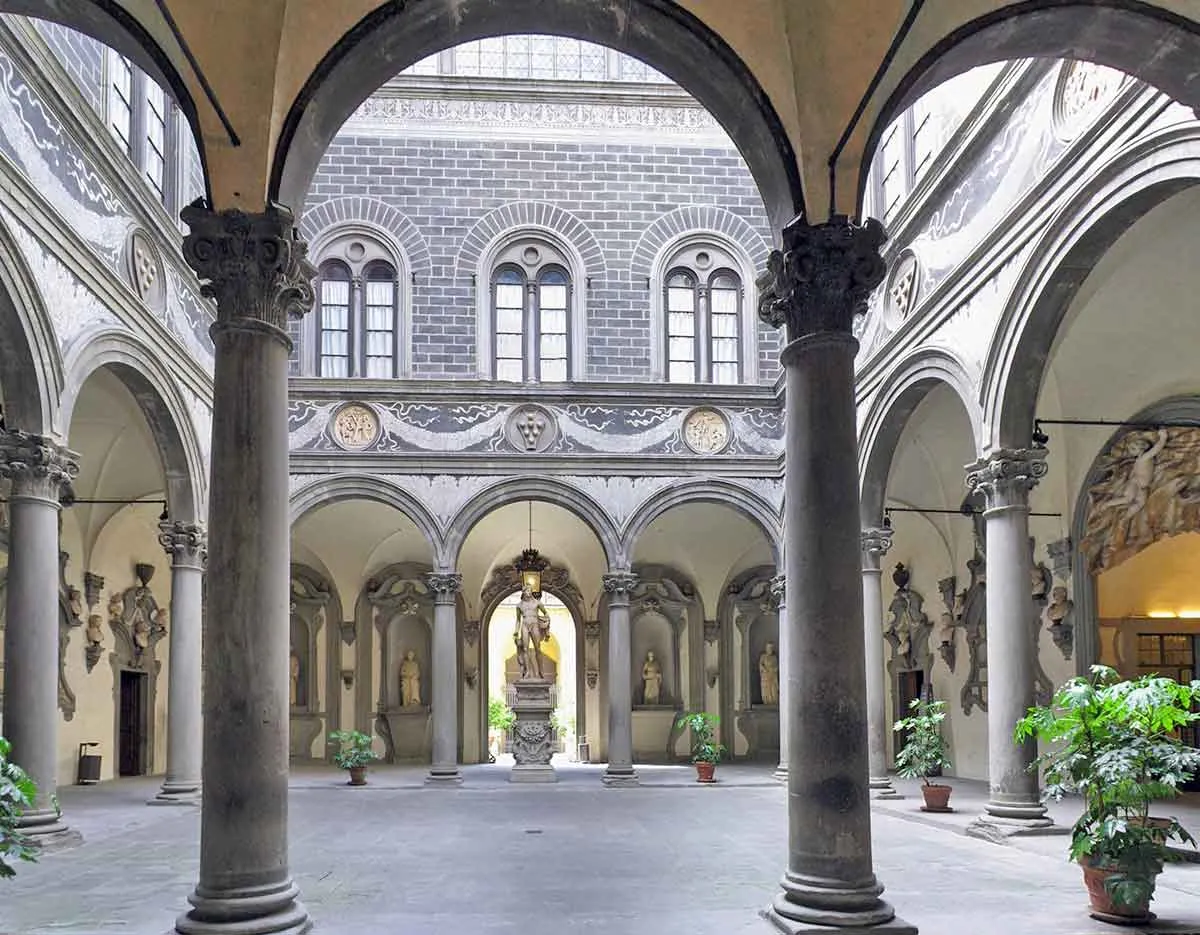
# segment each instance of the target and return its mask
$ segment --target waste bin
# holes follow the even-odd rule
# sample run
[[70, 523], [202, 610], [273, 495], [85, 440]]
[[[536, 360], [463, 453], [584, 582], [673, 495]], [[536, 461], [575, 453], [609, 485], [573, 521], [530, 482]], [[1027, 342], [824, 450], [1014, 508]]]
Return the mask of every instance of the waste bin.
[[99, 742], [82, 742], [79, 746], [77, 777], [77, 785], [84, 785], [96, 784], [100, 781], [101, 767], [101, 754], [87, 752], [89, 748], [99, 747]]

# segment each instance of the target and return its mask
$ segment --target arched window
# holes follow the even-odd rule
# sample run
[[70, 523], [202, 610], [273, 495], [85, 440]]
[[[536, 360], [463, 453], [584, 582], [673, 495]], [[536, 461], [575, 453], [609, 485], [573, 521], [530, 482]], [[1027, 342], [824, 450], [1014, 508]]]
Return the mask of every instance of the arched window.
[[543, 242], [518, 241], [499, 253], [491, 280], [492, 344], [492, 378], [512, 382], [564, 382], [572, 379], [571, 340], [572, 281], [565, 259], [556, 249]]
[[351, 295], [352, 287], [350, 271], [345, 264], [331, 260], [320, 267], [319, 294], [320, 311], [319, 322], [319, 358], [318, 375], [326, 377], [348, 377], [350, 373], [351, 349]]
[[395, 252], [363, 232], [352, 231], [333, 235], [331, 240], [318, 244], [317, 314], [308, 318], [315, 319], [315, 326], [303, 323], [300, 330], [305, 345], [315, 338], [316, 353], [302, 356], [298, 348], [294, 353], [295, 373], [315, 373], [319, 377], [393, 379], [399, 375], [403, 293]]
[[736, 384], [742, 381], [742, 342], [743, 290], [741, 276], [734, 270], [734, 257], [710, 244], [686, 247], [674, 254], [664, 280], [664, 298], [667, 381], [674, 383], [698, 382], [720, 384]]

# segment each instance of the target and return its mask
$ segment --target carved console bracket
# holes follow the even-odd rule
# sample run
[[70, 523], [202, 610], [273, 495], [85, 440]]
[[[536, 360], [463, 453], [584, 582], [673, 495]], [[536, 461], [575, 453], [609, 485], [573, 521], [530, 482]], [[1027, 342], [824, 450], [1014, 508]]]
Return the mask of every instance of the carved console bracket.
[[59, 551], [59, 600], [60, 608], [59, 617], [58, 694], [58, 705], [67, 721], [73, 720], [76, 709], [76, 698], [66, 678], [66, 651], [71, 631], [82, 625], [83, 597], [78, 589], [68, 584], [66, 580], [66, 569], [70, 556], [66, 551]]
[[104, 635], [102, 627], [103, 617], [94, 611], [100, 600], [105, 581], [103, 577], [89, 571], [84, 573], [84, 597], [88, 610], [87, 625], [85, 633], [86, 639], [84, 649], [86, 670], [89, 674], [95, 667], [103, 655], [103, 643]]
[[346, 646], [352, 646], [355, 642], [357, 630], [357, 625], [353, 619], [348, 621], [342, 621], [339, 625], [339, 630], [342, 641]]

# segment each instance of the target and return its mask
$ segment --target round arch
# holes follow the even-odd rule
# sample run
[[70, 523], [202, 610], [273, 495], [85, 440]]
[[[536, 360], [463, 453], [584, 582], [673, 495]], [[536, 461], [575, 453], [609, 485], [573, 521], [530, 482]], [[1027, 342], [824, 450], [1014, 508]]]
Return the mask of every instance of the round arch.
[[522, 477], [501, 481], [479, 492], [459, 510], [448, 525], [444, 548], [439, 557], [440, 568], [453, 569], [457, 567], [462, 548], [471, 531], [484, 516], [496, 509], [516, 502], [529, 501], [552, 503], [575, 515], [588, 527], [598, 539], [610, 568], [623, 568], [627, 563], [627, 554], [622, 549], [621, 539], [614, 524], [604, 509], [591, 497], [572, 485], [553, 477]]
[[913, 412], [932, 390], [939, 385], [948, 385], [964, 407], [972, 431], [972, 440], [975, 451], [980, 451], [981, 416], [972, 381], [961, 362], [952, 354], [939, 348], [923, 348], [899, 361], [886, 376], [883, 384], [870, 403], [860, 431], [859, 469], [861, 482], [861, 515], [863, 526], [878, 526], [882, 521], [888, 479], [899, 439]]
[[364, 17], [335, 44], [308, 78], [283, 121], [272, 166], [268, 197], [290, 206], [300, 214], [319, 160], [343, 123], [368, 96], [399, 71], [433, 53], [475, 39], [525, 32], [565, 36], [600, 43], [643, 60], [690, 92], [725, 129], [745, 159], [765, 203], [774, 231], [805, 209], [797, 159], [781, 121], [764, 90], [729, 45], [701, 21], [671, 0], [627, 0], [621, 4], [546, 3], [541, 0], [456, 0], [451, 14], [443, 3], [384, 4]]
[[115, 375], [131, 394], [147, 422], [161, 461], [166, 482], [167, 509], [172, 519], [185, 522], [202, 522], [206, 515], [206, 480], [208, 472], [197, 434], [182, 391], [159, 355], [138, 337], [126, 331], [106, 330], [97, 333], [70, 361], [59, 411], [60, 424], [68, 431], [79, 395], [91, 375], [103, 368]]
[[656, 519], [672, 508], [692, 503], [709, 503], [730, 507], [758, 526], [770, 545], [773, 561], [777, 567], [782, 567], [783, 553], [783, 532], [782, 521], [775, 509], [759, 495], [738, 484], [718, 478], [708, 478], [681, 485], [668, 487], [650, 497], [628, 520], [623, 531], [622, 542], [623, 555], [633, 556], [639, 538]]
[[306, 514], [318, 508], [351, 499], [363, 499], [390, 506], [407, 516], [423, 534], [429, 546], [435, 566], [444, 550], [442, 535], [437, 522], [424, 504], [409, 492], [386, 479], [370, 475], [350, 474], [339, 474], [322, 477], [297, 489], [290, 497], [290, 525], [294, 526]]
[[1186, 126], [1167, 129], [1124, 151], [1098, 170], [1089, 185], [1061, 208], [1030, 253], [1031, 257], [1019, 274], [992, 341], [982, 380], [983, 448], [1028, 446], [1038, 397], [1054, 339], [1076, 293], [1099, 258], [1141, 217], [1170, 197], [1200, 182], [1200, 128]]
[[54, 428], [54, 413], [65, 383], [63, 367], [54, 330], [39, 289], [7, 227], [0, 222], [0, 388], [6, 421], [9, 427], [40, 435], [52, 434]]
[[1010, 60], [1030, 58], [1077, 59], [1117, 69], [1150, 84], [1187, 106], [1200, 107], [1200, 74], [1193, 65], [1200, 57], [1200, 23], [1145, 0], [1025, 0], [1006, 4], [964, 24], [942, 37], [901, 77], [874, 120], [863, 151], [867, 155], [860, 167], [856, 205], [862, 208], [871, 159], [886, 129], [901, 113], [934, 87], [977, 66]]

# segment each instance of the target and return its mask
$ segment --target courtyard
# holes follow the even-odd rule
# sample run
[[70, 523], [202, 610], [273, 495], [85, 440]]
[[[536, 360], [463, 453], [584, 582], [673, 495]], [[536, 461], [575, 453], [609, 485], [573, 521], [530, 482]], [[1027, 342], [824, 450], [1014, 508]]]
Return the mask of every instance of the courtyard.
[[[427, 789], [422, 768], [378, 767], [365, 788], [348, 789], [341, 772], [325, 767], [298, 768], [290, 777], [290, 857], [294, 875], [318, 931], [339, 935], [497, 933], [536, 935], [598, 931], [618, 935], [737, 935], [770, 931], [756, 913], [767, 903], [786, 860], [786, 791], [763, 766], [723, 766], [716, 786], [696, 786], [690, 766], [639, 767], [641, 787], [613, 790], [600, 785], [600, 767], [566, 764], [556, 785], [513, 786], [500, 766], [464, 767], [465, 785], [452, 789]], [[900, 915], [928, 935], [1077, 935], [1118, 930], [1087, 918], [1080, 872], [1062, 857], [1062, 835], [1021, 838], [1004, 847], [964, 836], [963, 828], [987, 798], [983, 784], [954, 780], [958, 811], [946, 816], [922, 815], [912, 785], [901, 782], [906, 798], [873, 804], [875, 867]], [[62, 789], [59, 794], [86, 842], [75, 849], [49, 854], [0, 888], [0, 934], [11, 935], [64, 933], [160, 935], [171, 927], [198, 873], [198, 809], [145, 806], [160, 781], [147, 777]], [[1161, 919], [1149, 932], [1200, 932], [1200, 863], [1171, 865], [1161, 877], [1154, 905]], [[1176, 811], [1194, 831], [1200, 823], [1200, 804], [1189, 800]], [[1054, 811], [1059, 823], [1072, 817], [1069, 802]]]

